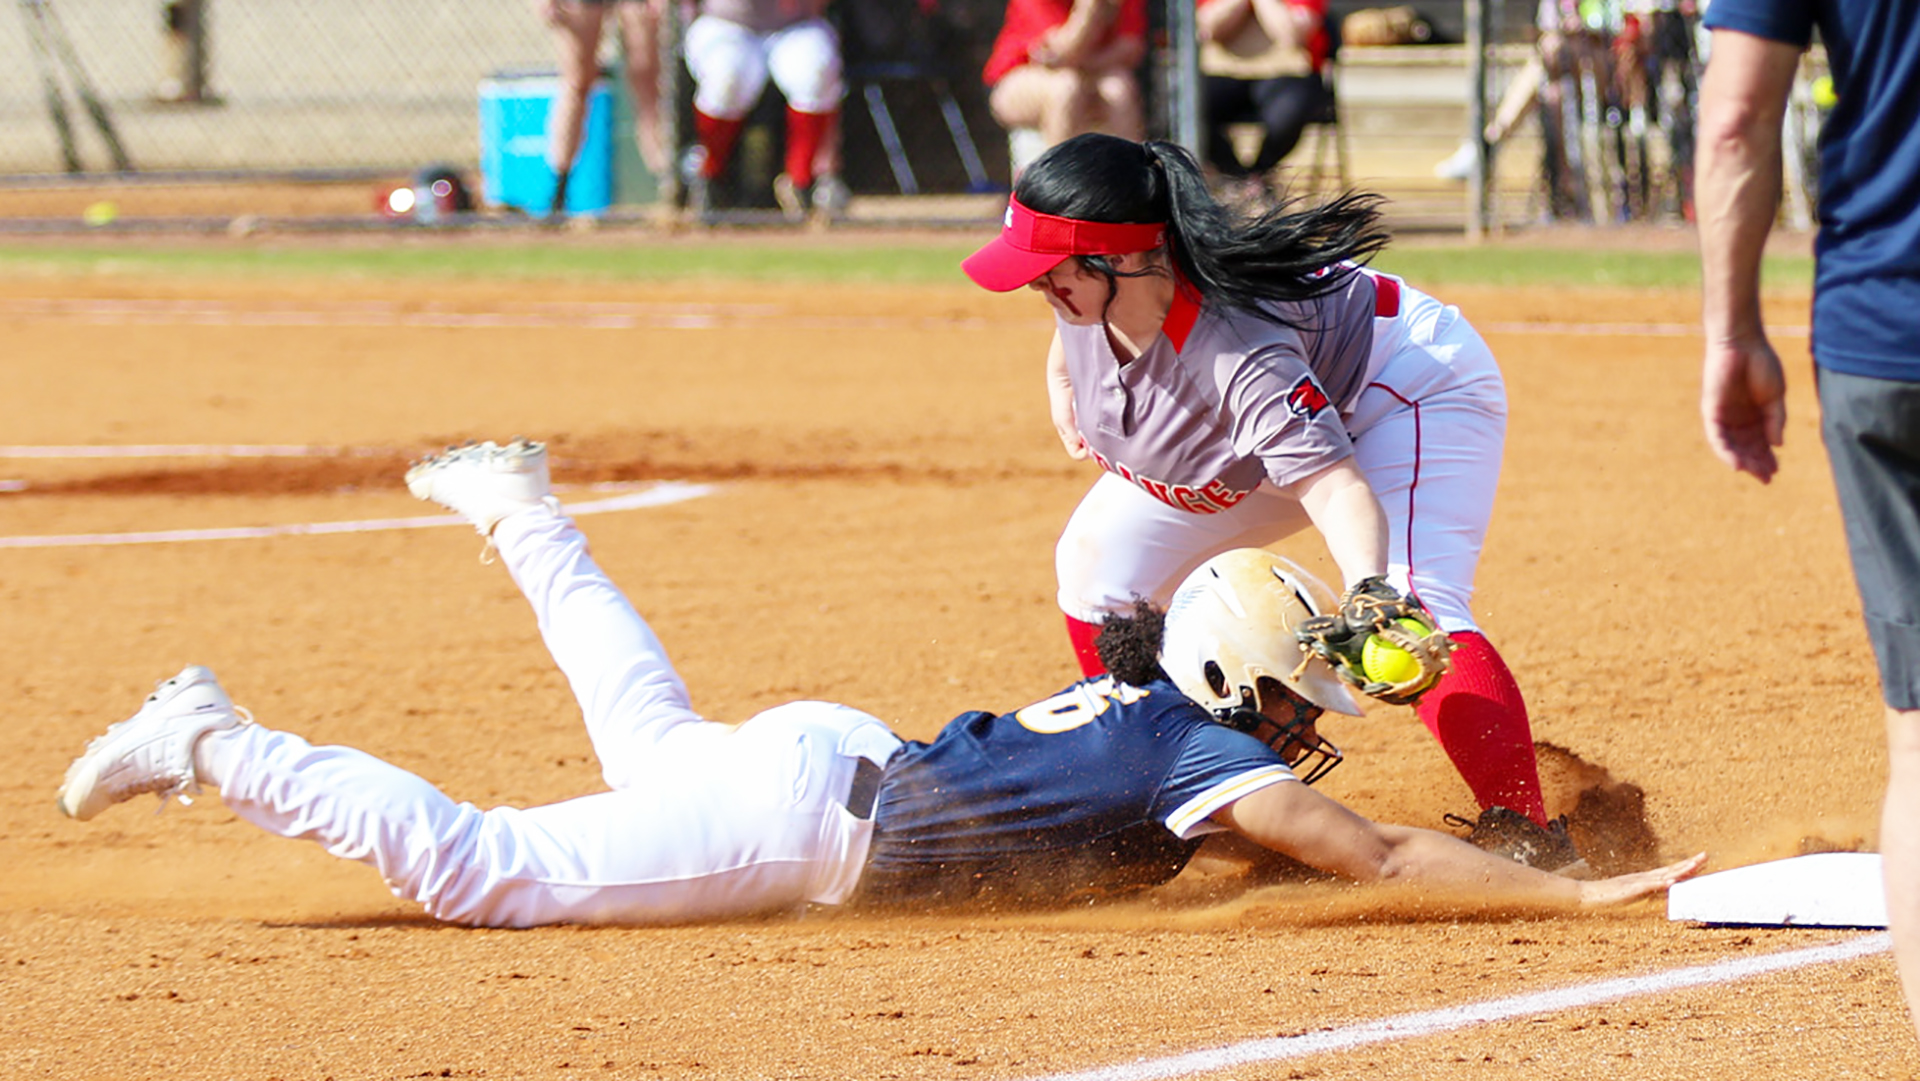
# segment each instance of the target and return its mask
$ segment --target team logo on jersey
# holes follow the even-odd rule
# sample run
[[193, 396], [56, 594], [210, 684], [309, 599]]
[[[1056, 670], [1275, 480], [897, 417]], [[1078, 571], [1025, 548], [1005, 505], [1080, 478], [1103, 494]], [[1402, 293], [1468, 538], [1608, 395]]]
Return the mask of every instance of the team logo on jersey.
[[1310, 375], [1301, 377], [1289, 390], [1286, 396], [1286, 401], [1289, 409], [1293, 414], [1308, 420], [1330, 404], [1328, 397]]
[[1112, 462], [1095, 452], [1092, 456], [1101, 467], [1138, 487], [1162, 502], [1179, 510], [1197, 514], [1213, 514], [1229, 509], [1250, 494], [1252, 489], [1237, 489], [1216, 478], [1203, 486], [1165, 483], [1139, 474], [1123, 464]]

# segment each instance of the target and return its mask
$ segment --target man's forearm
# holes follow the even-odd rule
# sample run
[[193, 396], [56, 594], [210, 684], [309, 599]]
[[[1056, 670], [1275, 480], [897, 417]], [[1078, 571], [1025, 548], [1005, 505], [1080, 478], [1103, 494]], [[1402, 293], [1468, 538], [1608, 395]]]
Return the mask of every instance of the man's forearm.
[[1781, 197], [1781, 127], [1798, 49], [1726, 30], [1714, 32], [1714, 56], [1702, 88], [1700, 140], [1696, 158], [1696, 208], [1702, 255], [1705, 329], [1710, 340], [1723, 341], [1761, 333], [1760, 263]]

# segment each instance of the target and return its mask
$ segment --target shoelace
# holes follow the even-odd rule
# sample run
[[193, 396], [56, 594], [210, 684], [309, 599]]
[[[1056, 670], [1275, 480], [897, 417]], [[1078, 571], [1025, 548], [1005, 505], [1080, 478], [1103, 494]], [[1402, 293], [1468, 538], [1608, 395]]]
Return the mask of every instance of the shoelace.
[[[163, 789], [158, 789], [159, 803], [154, 813], [155, 818], [163, 814], [174, 798], [183, 805], [192, 806], [194, 796], [203, 793], [203, 787], [193, 769], [190, 748], [186, 777], [175, 778], [172, 784]], [[243, 726], [254, 724], [253, 714], [246, 707], [234, 705], [231, 710]], [[211, 733], [203, 733], [202, 738]]]
[[[184, 805], [190, 805], [194, 802], [192, 797], [205, 791], [193, 769], [190, 750], [184, 774], [156, 774], [148, 783], [115, 790], [115, 802], [120, 802], [148, 792], [156, 793], [159, 801], [154, 812], [155, 818], [163, 814], [174, 798]], [[234, 705], [232, 711], [242, 725], [254, 724], [253, 714], [245, 707]], [[108, 732], [90, 743], [89, 748], [114, 734], [115, 725], [109, 728]]]

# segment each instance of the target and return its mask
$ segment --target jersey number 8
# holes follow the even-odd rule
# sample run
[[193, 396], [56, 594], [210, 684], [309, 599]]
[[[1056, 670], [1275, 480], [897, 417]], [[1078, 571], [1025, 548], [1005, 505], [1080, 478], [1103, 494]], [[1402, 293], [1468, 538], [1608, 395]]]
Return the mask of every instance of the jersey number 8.
[[1106, 711], [1113, 702], [1129, 705], [1147, 697], [1149, 692], [1127, 684], [1116, 683], [1110, 675], [1099, 679], [1078, 684], [1049, 699], [1027, 706], [1016, 713], [1015, 718], [1023, 727], [1041, 734], [1057, 734], [1088, 724]]

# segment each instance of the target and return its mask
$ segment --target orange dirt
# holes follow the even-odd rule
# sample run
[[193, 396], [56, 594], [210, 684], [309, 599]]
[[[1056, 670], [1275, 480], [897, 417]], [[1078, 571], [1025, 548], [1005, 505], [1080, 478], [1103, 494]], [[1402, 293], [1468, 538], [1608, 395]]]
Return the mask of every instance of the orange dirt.
[[[378, 753], [481, 805], [544, 802], [595, 789], [599, 779], [570, 698], [513, 587], [464, 528], [144, 544], [8, 547], [0, 558], [11, 747], [0, 767], [0, 1076], [27, 1078], [1023, 1078], [1359, 1023], [1400, 1013], [1851, 938], [1852, 932], [1685, 927], [1651, 903], [1591, 916], [1471, 915], [1440, 899], [1254, 874], [1218, 858], [1138, 903], [1053, 914], [806, 917], [675, 929], [476, 931], [437, 926], [388, 894], [372, 871], [246, 827], [209, 796], [155, 818], [144, 800], [82, 825], [61, 819], [51, 799], [69, 758], [181, 664], [208, 663], [261, 722]], [[942, 288], [147, 281], [108, 277], [0, 280], [7, 376], [0, 426], [11, 447], [270, 444], [333, 448], [306, 458], [1, 459], [0, 537], [59, 536], [387, 519], [427, 513], [398, 484], [406, 459], [449, 440], [528, 434], [552, 439], [563, 498], [594, 482], [713, 481], [711, 497], [583, 520], [599, 557], [664, 637], [704, 712], [728, 720], [800, 695], [852, 702], [922, 739], [963, 708], [1008, 707], [1057, 689], [1074, 671], [1052, 598], [1051, 541], [1092, 474], [1058, 453], [1038, 386], [1048, 321], [1033, 299]], [[1827, 848], [1871, 848], [1884, 769], [1877, 693], [1817, 430], [1802, 338], [1782, 338], [1794, 372], [1784, 472], [1766, 489], [1720, 468], [1697, 433], [1696, 339], [1525, 323], [1693, 324], [1695, 296], [1452, 290], [1503, 358], [1513, 403], [1507, 470], [1482, 568], [1478, 609], [1528, 691], [1553, 804], [1610, 869], [1707, 851], [1718, 868]], [[1239, 1078], [1909, 1077], [1917, 1058], [1886, 954], [1223, 1073]], [[1329, 730], [1350, 756], [1324, 788], [1373, 817], [1433, 826], [1471, 801], [1411, 713], [1382, 707]], [[645, 306], [637, 325], [589, 326], [579, 313], [602, 304]], [[538, 303], [553, 316], [540, 326], [477, 318]], [[674, 327], [657, 315], [701, 304], [709, 325]], [[1296, 537], [1283, 551], [1325, 569], [1317, 539]], [[1804, 301], [1785, 299], [1778, 320], [1804, 326]], [[470, 320], [407, 318], [429, 306]]]

